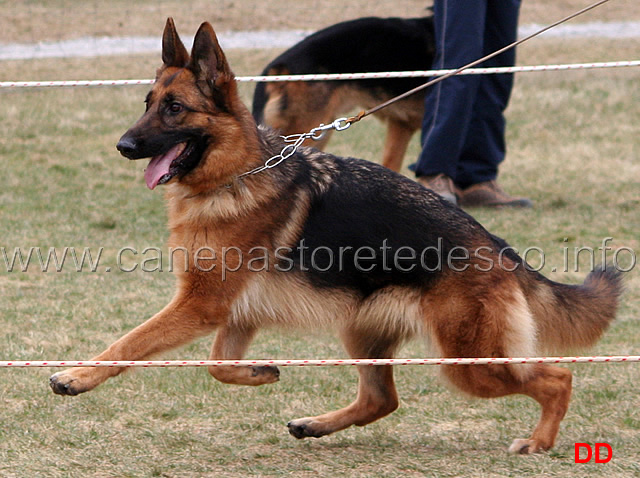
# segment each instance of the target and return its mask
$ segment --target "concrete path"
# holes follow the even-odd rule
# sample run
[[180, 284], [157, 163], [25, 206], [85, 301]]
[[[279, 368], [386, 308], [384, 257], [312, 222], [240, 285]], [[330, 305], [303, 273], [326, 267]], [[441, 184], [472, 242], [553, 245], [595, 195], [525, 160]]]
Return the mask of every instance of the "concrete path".
[[[161, 48], [161, 37], [85, 37], [76, 39], [57, 42], [42, 42], [35, 44], [0, 44], [0, 60], [15, 60], [45, 58], [76, 57], [87, 57], [159, 52]], [[593, 22], [595, 23], [566, 24], [544, 33], [544, 37], [578, 38], [583, 37], [598, 38], [640, 38], [640, 22]], [[245, 48], [286, 48], [296, 43], [310, 33], [306, 31], [262, 31], [258, 32], [230, 32], [220, 34], [220, 43], [224, 49]], [[542, 28], [542, 25], [525, 25], [520, 28], [520, 36], [526, 36]], [[194, 38], [185, 38], [185, 43], [189, 49]]]

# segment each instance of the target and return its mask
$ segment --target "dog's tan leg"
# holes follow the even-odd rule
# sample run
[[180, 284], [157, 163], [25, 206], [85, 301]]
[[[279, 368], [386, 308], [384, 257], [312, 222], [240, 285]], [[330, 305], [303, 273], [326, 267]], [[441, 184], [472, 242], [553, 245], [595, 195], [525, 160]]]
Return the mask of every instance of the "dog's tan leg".
[[[512, 277], [498, 267], [481, 274], [469, 272], [466, 276], [462, 273], [457, 276], [449, 275], [450, 282], [443, 281], [439, 288], [447, 293], [431, 291], [424, 296], [423, 310], [434, 337], [444, 357], [514, 357], [531, 356], [536, 353], [535, 336], [535, 325], [524, 296]], [[515, 394], [524, 394], [536, 400], [541, 406], [541, 418], [530, 438], [515, 440], [509, 448], [511, 452], [525, 454], [547, 450], [553, 446], [561, 421], [568, 409], [571, 392], [571, 372], [567, 369], [541, 364], [531, 365], [467, 365], [443, 366], [441, 370], [451, 383], [468, 394], [483, 398], [492, 398]], [[482, 290], [477, 281], [484, 281]], [[494, 274], [491, 282], [487, 274]]]
[[[255, 334], [255, 329], [242, 329], [226, 326], [218, 330], [212, 349], [210, 360], [238, 360], [242, 359], [249, 345]], [[230, 384], [255, 386], [277, 382], [279, 379], [279, 371], [277, 367], [265, 366], [257, 367], [209, 367], [209, 373], [219, 381]]]
[[[341, 105], [341, 101], [340, 88], [330, 88], [325, 84], [319, 83], [305, 85], [304, 94], [298, 94], [299, 98], [305, 97], [297, 107], [296, 120], [296, 133], [308, 132], [322, 124], [329, 124], [337, 119]], [[323, 151], [328, 143], [334, 131], [330, 129], [324, 131], [319, 140], [307, 139], [302, 145], [307, 146]]]
[[307, 417], [291, 421], [288, 425], [289, 431], [295, 438], [320, 437], [350, 427], [351, 425], [364, 426], [393, 412], [398, 406], [397, 394], [395, 390], [392, 367], [388, 366], [363, 366], [358, 368], [360, 378], [357, 399], [349, 406], [340, 410], [315, 417]]
[[[359, 366], [358, 370], [359, 374], [359, 386], [356, 400], [350, 405], [343, 409], [315, 417], [307, 417], [291, 421], [288, 425], [289, 431], [295, 438], [320, 437], [350, 427], [351, 425], [364, 426], [393, 412], [398, 406], [398, 399], [393, 378], [393, 370], [391, 366]], [[360, 337], [351, 335], [346, 337], [345, 344], [351, 356], [359, 358], [387, 358], [392, 356], [396, 343], [384, 345], [375, 344], [373, 338]]]
[[443, 371], [453, 384], [469, 394], [484, 398], [493, 398], [518, 393], [524, 394], [535, 399], [542, 407], [541, 418], [530, 439], [515, 439], [508, 450], [513, 453], [528, 454], [550, 449], [553, 445], [561, 422], [568, 408], [571, 392], [571, 373], [568, 369], [544, 365], [538, 365], [523, 382], [510, 373], [509, 366], [500, 365], [482, 366], [477, 364], [467, 366], [451, 366], [443, 367]]
[[383, 151], [382, 165], [396, 172], [400, 171], [409, 142], [415, 131], [415, 128], [411, 128], [407, 124], [390, 119], [388, 122], [387, 133]]
[[528, 454], [550, 449], [554, 444], [559, 428], [560, 423], [567, 411], [569, 404], [572, 386], [572, 375], [569, 369], [551, 366], [540, 366], [536, 376], [524, 384], [520, 392], [533, 398], [541, 405], [542, 409], [540, 420], [533, 433], [529, 439], [515, 439], [508, 450], [513, 453]]
[[[329, 123], [336, 119], [337, 110], [340, 105], [340, 99], [336, 93], [340, 91], [339, 88], [330, 87], [325, 83], [292, 82], [280, 84], [267, 84], [266, 91], [269, 97], [264, 110], [264, 120], [266, 124], [280, 131], [284, 136], [305, 133], [324, 123]], [[306, 139], [303, 146], [310, 146], [322, 151], [330, 139], [332, 131], [327, 129], [319, 140]]]
[[[199, 303], [188, 299], [176, 298], [160, 312], [115, 342], [103, 352], [91, 360], [96, 361], [107, 361], [142, 360], [159, 353], [182, 345], [213, 331], [216, 325], [211, 315], [199, 310]], [[106, 380], [123, 372], [125, 368], [87, 367], [69, 368], [50, 377], [50, 385], [55, 393], [65, 395], [75, 395], [91, 390]]]
[[[345, 87], [330, 85], [321, 82], [317, 83], [294, 82], [289, 84], [289, 102], [287, 114], [290, 119], [289, 126], [289, 133], [304, 133], [323, 124], [330, 124], [337, 119], [341, 112], [352, 108], [348, 100], [349, 94]], [[305, 140], [302, 144], [320, 150], [324, 150], [334, 131], [330, 129], [324, 131], [320, 139], [316, 140], [310, 139]]]

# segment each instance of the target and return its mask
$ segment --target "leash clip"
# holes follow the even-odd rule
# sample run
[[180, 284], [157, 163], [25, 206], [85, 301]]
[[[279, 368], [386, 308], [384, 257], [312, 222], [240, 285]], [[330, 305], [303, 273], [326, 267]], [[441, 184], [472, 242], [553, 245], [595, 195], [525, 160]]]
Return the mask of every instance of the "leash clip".
[[337, 131], [343, 131], [349, 128], [352, 123], [345, 117], [344, 117], [336, 119], [331, 125], [331, 128], [336, 130]]
[[324, 136], [326, 131], [335, 128], [335, 122], [330, 124], [322, 124], [310, 130], [308, 133], [304, 134], [305, 137], [312, 139], [316, 141], [322, 139]]

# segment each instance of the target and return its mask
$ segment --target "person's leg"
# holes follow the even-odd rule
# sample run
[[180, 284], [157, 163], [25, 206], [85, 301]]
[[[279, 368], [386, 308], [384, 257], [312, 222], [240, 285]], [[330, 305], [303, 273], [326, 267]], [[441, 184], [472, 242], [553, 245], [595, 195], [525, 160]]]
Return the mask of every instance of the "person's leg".
[[[462, 75], [449, 78], [435, 85], [428, 91], [425, 101], [425, 113], [421, 134], [423, 150], [413, 168], [418, 178], [442, 173], [451, 178], [455, 179], [457, 163], [464, 145], [472, 115], [472, 107], [481, 78], [474, 75]], [[434, 5], [434, 17], [436, 41], [436, 55], [433, 66], [437, 69], [460, 67], [482, 56], [487, 0], [435, 0]]]
[[[507, 74], [491, 74], [479, 76], [480, 81], [473, 106], [469, 128], [457, 167], [455, 179], [459, 186], [464, 188], [487, 181], [491, 181], [497, 178], [499, 164], [504, 160], [506, 150], [505, 139], [505, 124], [504, 111], [508, 104], [513, 84], [513, 73]], [[517, 40], [517, 31], [520, 0], [489, 0], [487, 6], [487, 16], [485, 24], [483, 55], [487, 55]], [[483, 63], [483, 67], [513, 66], [515, 62], [515, 49], [511, 49]]]

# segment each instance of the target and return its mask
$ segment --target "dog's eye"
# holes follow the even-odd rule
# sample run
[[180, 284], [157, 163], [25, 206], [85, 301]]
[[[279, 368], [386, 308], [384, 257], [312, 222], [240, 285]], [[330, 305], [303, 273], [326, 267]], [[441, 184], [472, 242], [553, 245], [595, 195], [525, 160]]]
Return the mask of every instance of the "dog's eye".
[[177, 114], [181, 112], [183, 110], [183, 106], [180, 103], [174, 102], [169, 105], [169, 112], [173, 114]]

